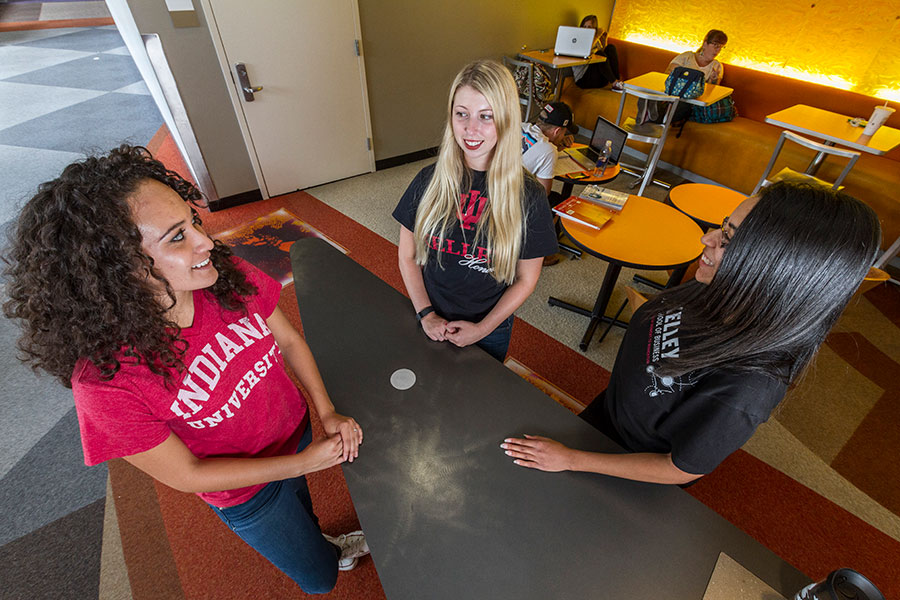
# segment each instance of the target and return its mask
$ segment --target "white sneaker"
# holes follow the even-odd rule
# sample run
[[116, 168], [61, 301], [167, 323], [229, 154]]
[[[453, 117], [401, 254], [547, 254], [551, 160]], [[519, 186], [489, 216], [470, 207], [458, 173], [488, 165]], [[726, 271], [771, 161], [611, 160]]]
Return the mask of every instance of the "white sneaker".
[[354, 569], [358, 562], [358, 558], [369, 554], [370, 551], [365, 538], [365, 535], [362, 530], [358, 530], [333, 537], [323, 533], [327, 541], [341, 548], [341, 555], [338, 562], [338, 567], [339, 571], [348, 571]]

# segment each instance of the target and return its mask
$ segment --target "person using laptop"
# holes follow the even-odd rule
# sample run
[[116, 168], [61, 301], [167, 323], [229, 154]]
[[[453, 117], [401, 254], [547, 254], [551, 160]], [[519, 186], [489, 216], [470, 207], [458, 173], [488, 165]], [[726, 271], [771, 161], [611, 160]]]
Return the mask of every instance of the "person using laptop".
[[722, 65], [716, 58], [727, 43], [728, 39], [727, 35], [721, 30], [713, 29], [707, 33], [701, 46], [698, 50], [684, 52], [674, 57], [667, 68], [666, 73], [670, 73], [677, 67], [683, 67], [695, 69], [703, 72], [705, 83], [720, 84], [724, 76], [724, 69]]
[[[525, 168], [533, 174], [545, 189], [549, 199], [559, 150], [571, 145], [571, 136], [578, 132], [578, 126], [574, 123], [571, 108], [564, 102], [550, 102], [543, 107], [533, 123], [522, 123], [522, 157]], [[551, 207], [557, 203], [551, 201]]]
[[575, 450], [545, 437], [533, 435], [505, 439], [500, 446], [519, 466], [547, 471], [583, 471], [654, 483], [687, 484], [713, 471], [728, 456], [744, 444], [781, 401], [789, 387], [803, 373], [866, 275], [880, 248], [880, 225], [875, 211], [857, 199], [817, 184], [778, 182], [742, 202], [721, 225], [700, 238], [704, 246], [694, 281], [666, 290], [635, 311], [623, 339], [606, 389], [579, 415], [625, 449], [626, 453], [601, 453]]
[[594, 29], [595, 35], [591, 54], [606, 56], [606, 61], [584, 65], [572, 66], [574, 80], [577, 86], [583, 89], [603, 88], [611, 83], [614, 90], [618, 91], [622, 89], [617, 51], [614, 45], [607, 43], [607, 33], [599, 28], [596, 15], [588, 15], [582, 19], [579, 27]]
[[[724, 76], [724, 67], [716, 58], [727, 42], [727, 36], [722, 30], [712, 29], [707, 33], [699, 50], [683, 52], [672, 59], [667, 67], [666, 74], [670, 73], [678, 67], [683, 67], [698, 70], [703, 73], [705, 83], [720, 84]], [[690, 117], [692, 110], [691, 104], [680, 103], [673, 114], [672, 123], [682, 122]]]
[[523, 169], [521, 154], [521, 115], [515, 83], [509, 70], [494, 60], [477, 60], [462, 68], [451, 85], [447, 110], [447, 121], [436, 163], [424, 168], [414, 177], [392, 214], [400, 224], [398, 259], [400, 272], [418, 321], [428, 338], [462, 347], [475, 344], [502, 362], [510, 343], [514, 311], [529, 297], [538, 282], [543, 257], [557, 253], [558, 246], [551, 213], [543, 187]]

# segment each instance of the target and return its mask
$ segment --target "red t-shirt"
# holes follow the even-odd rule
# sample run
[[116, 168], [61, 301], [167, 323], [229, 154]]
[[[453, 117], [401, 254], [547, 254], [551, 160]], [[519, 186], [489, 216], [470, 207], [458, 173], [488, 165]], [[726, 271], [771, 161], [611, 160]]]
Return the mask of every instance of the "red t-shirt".
[[[263, 457], [293, 454], [305, 429], [301, 428], [307, 413], [307, 402], [285, 372], [282, 355], [266, 323], [276, 308], [281, 290], [280, 284], [248, 263], [236, 259], [237, 265], [258, 289], [258, 294], [245, 299], [247, 313], [225, 311], [206, 290], [194, 291], [194, 323], [180, 332], [189, 345], [183, 361], [187, 369], [180, 373], [173, 371], [172, 384], [167, 388], [162, 377], [125, 356], [120, 356], [121, 368], [111, 380], [103, 381], [96, 366], [82, 358], [73, 370], [72, 385], [86, 464], [93, 465], [114, 458], [132, 455], [154, 448], [174, 433], [198, 457]], [[243, 488], [198, 494], [204, 501], [219, 507], [233, 506], [247, 501], [265, 485], [261, 484]]]

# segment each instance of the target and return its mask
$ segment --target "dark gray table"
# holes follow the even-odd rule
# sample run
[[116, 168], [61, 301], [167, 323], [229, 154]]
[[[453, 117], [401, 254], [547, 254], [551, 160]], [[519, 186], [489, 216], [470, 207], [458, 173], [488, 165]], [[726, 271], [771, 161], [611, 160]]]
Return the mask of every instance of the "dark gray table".
[[[449, 344], [430, 342], [418, 328], [408, 299], [323, 240], [305, 238], [292, 245], [291, 254], [296, 292], [304, 330], [337, 410], [358, 420], [366, 432], [359, 459], [342, 467], [385, 592], [390, 599], [576, 599], [701, 599], [720, 551], [725, 552], [787, 597], [811, 581], [744, 533], [677, 487], [646, 484], [585, 473], [546, 473], [515, 466], [499, 447], [503, 438], [524, 433], [544, 434], [580, 449], [614, 452], [618, 448], [601, 434], [477, 348], [458, 349]], [[418, 378], [408, 391], [395, 390], [389, 380], [397, 368], [410, 368]]]

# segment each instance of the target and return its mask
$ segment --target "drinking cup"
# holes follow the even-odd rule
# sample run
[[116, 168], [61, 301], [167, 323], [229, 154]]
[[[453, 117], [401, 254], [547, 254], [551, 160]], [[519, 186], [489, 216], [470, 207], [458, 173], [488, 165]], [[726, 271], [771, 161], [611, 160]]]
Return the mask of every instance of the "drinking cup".
[[895, 111], [894, 108], [886, 106], [877, 106], [874, 109], [862, 134], [872, 136], [887, 120]]

